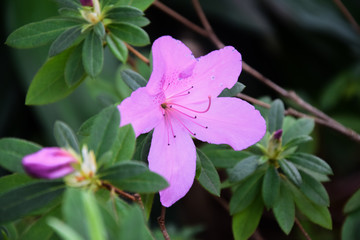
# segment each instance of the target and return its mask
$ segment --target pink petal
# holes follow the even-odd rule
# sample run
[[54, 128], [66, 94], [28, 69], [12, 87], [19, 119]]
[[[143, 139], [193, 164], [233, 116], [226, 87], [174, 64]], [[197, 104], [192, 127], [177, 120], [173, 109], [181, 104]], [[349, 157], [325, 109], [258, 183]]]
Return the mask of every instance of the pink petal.
[[196, 63], [195, 58], [189, 48], [180, 41], [173, 38], [169, 36], [163, 36], [154, 41], [152, 48], [153, 67], [153, 71], [146, 87], [148, 88], [149, 93], [157, 93], [162, 90], [163, 86], [165, 87], [169, 81], [173, 81], [178, 79], [179, 75], [183, 70]]
[[[216, 98], [211, 100], [210, 109], [204, 113], [195, 113], [191, 111], [181, 109], [183, 113], [187, 114], [190, 116], [196, 116], [196, 118], [191, 118], [179, 113], [185, 126], [194, 134], [197, 139], [214, 144], [227, 144], [231, 146], [236, 150], [242, 150], [258, 142], [264, 136], [266, 129], [266, 122], [257, 110], [250, 104], [242, 100], [235, 98]], [[188, 109], [199, 110], [203, 110], [207, 108], [210, 103], [207, 101], [202, 103], [187, 105]], [[180, 110], [180, 106], [176, 108]]]
[[148, 93], [146, 88], [139, 88], [131, 94], [131, 96], [122, 101], [118, 108], [120, 112], [121, 119], [120, 126], [131, 124], [135, 131], [136, 137], [143, 133], [148, 132], [154, 128], [163, 118], [160, 105], [164, 100], [164, 94], [160, 93], [156, 95], [151, 95]]
[[163, 206], [169, 207], [185, 195], [191, 187], [195, 176], [196, 162], [196, 150], [193, 142], [187, 131], [180, 126], [173, 120], [171, 125], [176, 138], [173, 137], [170, 125], [164, 121], [163, 121], [155, 128], [148, 157], [150, 170], [159, 174], [165, 178], [169, 183], [169, 187], [164, 190], [160, 191], [160, 200]]

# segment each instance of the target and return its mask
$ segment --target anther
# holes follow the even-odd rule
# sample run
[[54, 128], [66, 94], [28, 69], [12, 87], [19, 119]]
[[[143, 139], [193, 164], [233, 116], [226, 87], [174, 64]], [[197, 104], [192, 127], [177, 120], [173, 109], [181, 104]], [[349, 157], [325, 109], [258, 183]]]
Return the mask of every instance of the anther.
[[175, 138], [176, 138], [176, 135], [172, 136]]

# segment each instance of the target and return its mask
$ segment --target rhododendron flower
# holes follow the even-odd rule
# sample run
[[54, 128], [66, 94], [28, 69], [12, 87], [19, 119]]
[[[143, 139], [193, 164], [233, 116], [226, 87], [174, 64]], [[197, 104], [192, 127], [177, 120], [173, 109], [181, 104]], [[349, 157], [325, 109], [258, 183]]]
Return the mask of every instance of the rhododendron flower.
[[153, 71], [147, 85], [134, 91], [130, 97], [126, 99], [118, 106], [121, 116], [120, 127], [131, 123], [137, 136], [154, 129], [148, 160], [150, 170], [162, 175], [169, 183], [169, 187], [160, 192], [160, 199], [163, 206], [168, 207], [184, 196], [189, 191], [194, 179], [196, 167], [196, 148], [191, 137], [213, 144], [228, 144], [236, 150], [242, 150], [252, 145], [261, 139], [265, 133], [266, 127], [265, 121], [254, 107], [246, 102], [236, 98], [222, 97], [217, 97], [224, 88], [230, 88], [236, 83], [242, 68], [242, 62], [240, 53], [230, 46], [214, 51], [203, 57], [195, 58], [190, 51], [183, 43], [167, 35], [156, 40], [152, 46], [153, 66]]
[[40, 150], [32, 154], [28, 155], [23, 158], [22, 163], [25, 171], [30, 175], [38, 178], [53, 179], [63, 177], [71, 173], [75, 170], [72, 165], [73, 163], [77, 163], [78, 161], [75, 155], [63, 149], [56, 147], [48, 147]]

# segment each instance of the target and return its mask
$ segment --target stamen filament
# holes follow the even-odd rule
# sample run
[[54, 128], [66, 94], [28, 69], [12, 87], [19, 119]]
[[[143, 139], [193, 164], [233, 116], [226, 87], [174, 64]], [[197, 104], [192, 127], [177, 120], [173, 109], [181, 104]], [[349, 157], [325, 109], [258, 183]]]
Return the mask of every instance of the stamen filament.
[[191, 131], [188, 127], [186, 127], [184, 123], [175, 115], [177, 114], [173, 114], [173, 117], [185, 128], [188, 132], [194, 136], [196, 136], [196, 133]]
[[207, 109], [206, 109], [203, 111], [199, 111], [185, 107], [181, 105], [174, 103], [170, 103], [172, 104], [168, 107], [172, 108], [173, 105], [176, 106], [180, 107], [193, 112], [200, 113], [204, 113], [208, 111], [209, 111], [211, 104], [211, 98], [209, 95], [208, 100], [209, 98], [209, 103]]
[[189, 94], [190, 94], [190, 90], [194, 88], [192, 85], [191, 87], [183, 91], [176, 93], [171, 96], [170, 96], [166, 99], [169, 100], [177, 97], [186, 96]]

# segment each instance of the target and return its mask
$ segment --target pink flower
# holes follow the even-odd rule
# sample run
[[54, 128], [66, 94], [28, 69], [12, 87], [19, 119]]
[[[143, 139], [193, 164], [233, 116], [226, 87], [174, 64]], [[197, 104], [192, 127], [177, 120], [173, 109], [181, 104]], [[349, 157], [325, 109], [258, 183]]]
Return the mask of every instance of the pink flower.
[[93, 1], [91, 0], [80, 0], [80, 3], [84, 6], [93, 6]]
[[266, 125], [259, 112], [246, 102], [236, 98], [217, 97], [224, 88], [230, 88], [236, 83], [241, 70], [242, 62], [240, 53], [232, 47], [226, 47], [220, 50], [214, 51], [203, 57], [195, 58], [187, 47], [180, 41], [176, 40], [169, 36], [163, 36], [156, 40], [152, 46], [153, 62], [153, 71], [147, 86], [136, 90], [118, 106], [121, 116], [120, 127], [131, 123], [137, 136], [154, 129], [148, 160], [150, 170], [162, 175], [169, 183], [169, 187], [164, 190], [160, 191], [160, 199], [163, 206], [168, 207], [184, 196], [189, 190], [193, 183], [196, 166], [196, 149], [191, 137], [214, 144], [228, 144], [236, 150], [242, 150], [252, 145], [261, 139], [265, 133]]
[[63, 149], [56, 147], [47, 147], [49, 148], [44, 148], [32, 154], [25, 156], [22, 161], [23, 166], [26, 172], [30, 175], [37, 178], [53, 179], [63, 177], [69, 174], [75, 170], [72, 166], [73, 163], [77, 163], [78, 161], [74, 155]]

